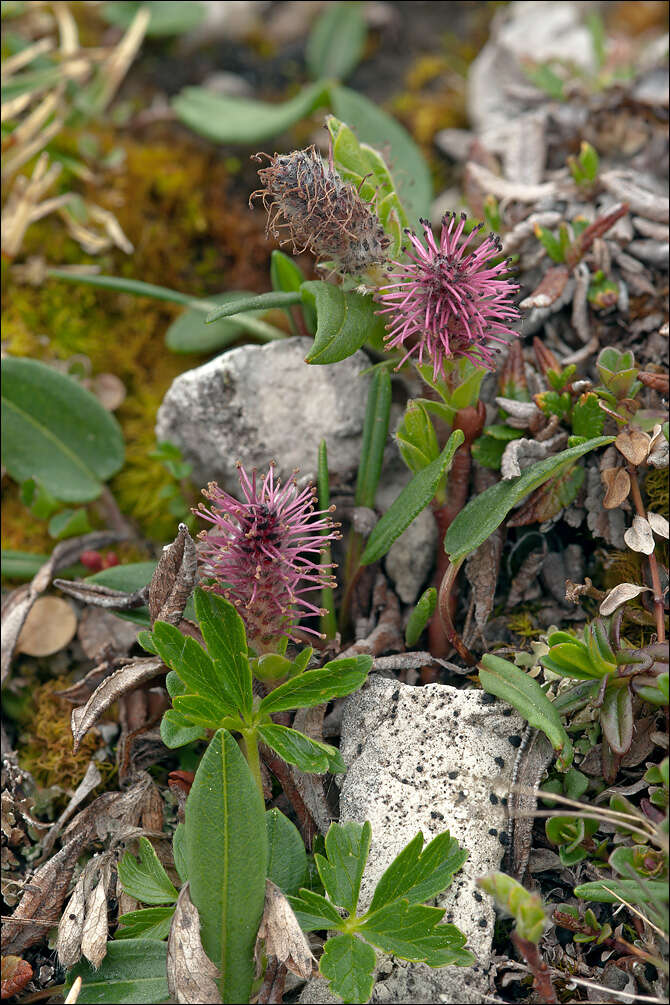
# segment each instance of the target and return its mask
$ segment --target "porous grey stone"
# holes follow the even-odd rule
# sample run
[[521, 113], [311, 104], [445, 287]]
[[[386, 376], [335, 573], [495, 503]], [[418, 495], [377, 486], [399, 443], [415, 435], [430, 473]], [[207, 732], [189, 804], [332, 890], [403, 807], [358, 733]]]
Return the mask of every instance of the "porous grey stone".
[[239, 491], [235, 465], [239, 459], [247, 470], [265, 471], [273, 458], [281, 475], [286, 478], [295, 467], [300, 469], [301, 479], [315, 479], [319, 443], [326, 438], [330, 474], [345, 479], [354, 473], [360, 461], [361, 437], [370, 377], [361, 375], [370, 363], [361, 351], [341, 362], [327, 366], [308, 365], [303, 361], [313, 343], [310, 338], [294, 337], [260, 346], [246, 345], [232, 350], [176, 378], [166, 395], [157, 415], [156, 437], [176, 444], [193, 467], [193, 480], [202, 486], [213, 480], [232, 493]]
[[[372, 839], [369, 859], [362, 883], [360, 907], [365, 909], [384, 870], [420, 829], [426, 842], [448, 829], [470, 856], [438, 904], [446, 909], [445, 920], [458, 926], [467, 937], [467, 945], [478, 959], [472, 968], [451, 967], [439, 970], [395, 960], [378, 974], [371, 1002], [478, 1003], [490, 992], [488, 975], [494, 920], [493, 902], [476, 888], [476, 878], [500, 868], [504, 850], [500, 837], [507, 829], [507, 813], [502, 801], [508, 790], [515, 754], [514, 737], [520, 735], [525, 724], [501, 702], [487, 704], [482, 691], [461, 690], [438, 684], [415, 688], [373, 675], [364, 688], [346, 701], [343, 713], [341, 751], [348, 768], [341, 787], [340, 820], [371, 821]], [[300, 1000], [304, 1002], [330, 1002], [321, 983], [317, 989], [308, 984]]]

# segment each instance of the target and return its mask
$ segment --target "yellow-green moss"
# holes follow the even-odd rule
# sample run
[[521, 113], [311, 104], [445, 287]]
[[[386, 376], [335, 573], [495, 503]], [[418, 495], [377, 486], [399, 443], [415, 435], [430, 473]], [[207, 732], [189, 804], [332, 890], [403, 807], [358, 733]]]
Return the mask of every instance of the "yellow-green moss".
[[[96, 730], [88, 731], [75, 755], [72, 750], [73, 743], [70, 725], [71, 705], [54, 693], [64, 687], [62, 679], [48, 681], [33, 690], [29, 717], [19, 740], [18, 749], [20, 763], [23, 768], [30, 771], [38, 785], [46, 787], [57, 785], [66, 790], [74, 787], [81, 781], [91, 757], [101, 747], [101, 739]], [[109, 775], [114, 770], [112, 765], [99, 762], [98, 767]]]
[[646, 474], [644, 482], [644, 490], [647, 499], [648, 507], [651, 511], [659, 514], [668, 519], [669, 515], [669, 500], [668, 469], [657, 469], [649, 468]]

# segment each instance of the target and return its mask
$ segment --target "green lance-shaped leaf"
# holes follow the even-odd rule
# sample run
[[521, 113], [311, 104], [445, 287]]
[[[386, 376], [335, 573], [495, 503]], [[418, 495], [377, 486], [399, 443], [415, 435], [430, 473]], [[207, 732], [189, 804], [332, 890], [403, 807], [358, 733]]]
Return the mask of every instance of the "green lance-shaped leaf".
[[82, 1005], [150, 1005], [168, 1000], [169, 996], [166, 971], [167, 944], [155, 939], [140, 938], [108, 942], [106, 955], [99, 968], [95, 969], [91, 964], [83, 960], [68, 972], [63, 993], [67, 995], [77, 977], [82, 977], [83, 984], [77, 1000]]
[[197, 297], [154, 284], [150, 284], [143, 281], [121, 277], [101, 275], [82, 275], [54, 268], [50, 268], [45, 271], [48, 277], [110, 290], [164, 301], [177, 303], [198, 310], [203, 313], [210, 311], [215, 306], [214, 302]]
[[408, 227], [408, 217], [396, 191], [396, 185], [388, 166], [380, 152], [366, 143], [360, 142], [354, 130], [333, 116], [329, 116], [326, 124], [331, 136], [335, 168], [341, 177], [355, 186], [364, 201], [373, 208], [391, 242], [386, 254], [390, 260], [398, 257], [403, 240], [403, 228]]
[[221, 972], [219, 985], [223, 1002], [248, 1002], [254, 971], [254, 947], [263, 910], [267, 870], [268, 842], [264, 803], [250, 769], [233, 737], [226, 730], [219, 730], [211, 742], [198, 768], [185, 808], [185, 854], [192, 901], [199, 911], [203, 949]]
[[199, 588], [195, 592], [195, 610], [207, 649], [216, 671], [226, 683], [226, 690], [234, 699], [236, 710], [244, 716], [250, 715], [253, 701], [252, 686], [252, 678], [249, 662], [244, 623], [232, 604], [224, 598]]
[[260, 711], [264, 716], [291, 709], [311, 707], [351, 693], [362, 686], [372, 666], [372, 657], [367, 655], [336, 660], [327, 664], [322, 668], [304, 672], [280, 685], [261, 701]]
[[289, 901], [303, 931], [307, 932], [321, 929], [336, 930], [341, 928], [344, 923], [343, 919], [334, 906], [323, 896], [307, 889], [301, 889], [296, 897], [289, 897]]
[[369, 851], [371, 838], [371, 824], [367, 821], [362, 825], [352, 822], [341, 824], [331, 824], [325, 840], [327, 858], [319, 854], [315, 854], [315, 862], [325, 889], [331, 901], [351, 914], [355, 913], [358, 901], [360, 886]]
[[545, 912], [539, 894], [529, 892], [518, 881], [501, 872], [494, 872], [477, 880], [477, 885], [495, 899], [497, 906], [509, 914], [515, 919], [518, 933], [521, 938], [533, 943], [538, 943], [545, 926]]
[[331, 3], [326, 6], [324, 13], [317, 18], [308, 39], [305, 52], [307, 67], [311, 76], [316, 80], [330, 78], [345, 79], [357, 65], [363, 53], [367, 32], [365, 19], [358, 3]]
[[304, 773], [324, 774], [329, 771], [334, 774], [346, 772], [346, 765], [336, 747], [312, 739], [297, 731], [279, 724], [267, 723], [257, 727], [258, 737], [276, 752], [285, 762], [296, 765]]
[[162, 37], [172, 35], [183, 35], [193, 30], [204, 21], [207, 14], [205, 5], [198, 1], [185, 4], [172, 2], [168, 0], [150, 0], [150, 2], [128, 2], [124, 0], [121, 2], [103, 4], [102, 15], [106, 21], [126, 30], [129, 26], [140, 8], [146, 7], [151, 16], [146, 33], [148, 37]]
[[512, 508], [531, 492], [543, 484], [562, 469], [590, 451], [612, 443], [614, 436], [595, 438], [531, 465], [517, 477], [501, 481], [478, 495], [463, 508], [449, 527], [445, 536], [444, 547], [453, 564], [464, 558], [482, 544], [500, 525]]
[[142, 836], [139, 843], [139, 861], [128, 851], [118, 864], [118, 875], [125, 892], [142, 903], [156, 905], [171, 903], [176, 901], [178, 893], [162, 866], [150, 841]]
[[73, 379], [34, 359], [6, 358], [2, 367], [2, 460], [10, 475], [19, 483], [34, 478], [57, 499], [68, 502], [87, 502], [100, 496], [104, 482], [121, 468], [124, 458], [123, 436], [117, 420], [103, 408], [95, 396]]
[[420, 831], [394, 860], [384, 873], [378, 883], [369, 909], [371, 913], [392, 902], [401, 898], [412, 904], [422, 903], [447, 889], [456, 873], [468, 858], [468, 851], [461, 849], [457, 841], [446, 830], [423, 848], [424, 836]]
[[430, 172], [421, 151], [407, 131], [400, 123], [358, 92], [337, 84], [329, 88], [331, 108], [338, 119], [345, 123], [354, 131], [360, 142], [384, 153], [385, 159], [391, 166], [396, 189], [411, 223], [428, 214], [433, 192]]
[[271, 103], [244, 98], [226, 97], [200, 87], [185, 87], [171, 103], [178, 118], [197, 133], [215, 142], [228, 144], [232, 143], [249, 144], [268, 139], [284, 132], [297, 122], [328, 102], [328, 86], [321, 81], [303, 88], [292, 100], [280, 103]]
[[[169, 327], [165, 336], [165, 344], [172, 352], [185, 354], [196, 353], [210, 353], [224, 348], [245, 334], [266, 342], [286, 337], [286, 333], [262, 320], [263, 310], [244, 312], [223, 317], [211, 324], [206, 325], [204, 311], [199, 308], [191, 307], [182, 313]], [[246, 301], [255, 295], [239, 292], [229, 292], [211, 297], [211, 310], [214, 304], [231, 306], [236, 303]]]
[[437, 590], [433, 587], [429, 587], [424, 592], [409, 616], [405, 633], [405, 642], [408, 647], [414, 646], [418, 641], [434, 612], [437, 601]]
[[574, 888], [574, 895], [582, 899], [603, 903], [615, 904], [623, 901], [634, 904], [657, 903], [667, 903], [669, 894], [667, 880], [652, 880], [640, 878], [640, 880], [607, 880], [584, 883]]
[[343, 291], [340, 287], [318, 280], [305, 282], [301, 287], [302, 301], [316, 310], [317, 328], [313, 346], [306, 358], [307, 363], [320, 365], [338, 362], [352, 355], [370, 338], [383, 336], [385, 329], [384, 323], [376, 314], [377, 306], [371, 297], [351, 291]]
[[307, 878], [307, 858], [304, 843], [295, 825], [278, 809], [274, 808], [266, 812], [266, 819], [269, 851], [267, 871], [267, 877], [286, 895], [295, 895]]
[[567, 768], [572, 758], [572, 745], [563, 725], [559, 714], [536, 680], [510, 662], [491, 654], [485, 654], [479, 667], [480, 681], [484, 689], [512, 705], [532, 727], [542, 730], [561, 757], [561, 763]]
[[[318, 450], [317, 484], [318, 510], [323, 511], [328, 510], [330, 506], [330, 485], [328, 463], [327, 445], [326, 440], [321, 439]], [[337, 632], [337, 620], [335, 610], [335, 595], [332, 587], [326, 586], [321, 589], [321, 607], [324, 612], [320, 617], [320, 630], [329, 639], [333, 639]], [[330, 541], [327, 541], [321, 556], [321, 565], [330, 565], [332, 558]], [[324, 535], [328, 532], [324, 531]]]
[[205, 323], [209, 325], [221, 319], [251, 311], [264, 311], [275, 308], [281, 308], [301, 302], [300, 290], [291, 292], [272, 292], [229, 300], [212, 309], [205, 317]]
[[634, 722], [631, 690], [627, 681], [622, 681], [620, 687], [610, 683], [606, 690], [600, 714], [600, 721], [604, 736], [615, 754], [624, 755], [630, 748], [633, 737], [633, 728]]
[[378, 522], [371, 534], [361, 560], [363, 566], [378, 560], [386, 554], [393, 543], [431, 501], [445, 472], [449, 469], [456, 451], [463, 442], [465, 436], [461, 430], [456, 430], [451, 435], [444, 449], [437, 459], [415, 475]]
[[320, 972], [330, 983], [332, 990], [346, 1003], [364, 1003], [369, 1001], [374, 984], [373, 974], [376, 958], [374, 948], [350, 934], [342, 934], [328, 940], [325, 945], [319, 968]]
[[377, 369], [374, 374], [369, 389], [355, 496], [356, 505], [372, 508], [374, 504], [383, 461], [383, 456], [388, 434], [392, 391], [390, 375], [386, 369]]

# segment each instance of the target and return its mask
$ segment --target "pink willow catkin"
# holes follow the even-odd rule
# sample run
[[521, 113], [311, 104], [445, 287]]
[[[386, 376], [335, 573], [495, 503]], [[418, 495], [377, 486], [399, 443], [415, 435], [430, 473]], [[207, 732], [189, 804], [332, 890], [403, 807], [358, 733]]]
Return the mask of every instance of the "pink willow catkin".
[[499, 236], [488, 234], [476, 250], [466, 252], [470, 243], [483, 225], [478, 225], [461, 241], [467, 215], [454, 213], [443, 216], [440, 243], [438, 247], [428, 220], [421, 220], [426, 246], [413, 231], [405, 230], [415, 253], [407, 252], [408, 262], [393, 262], [398, 270], [388, 276], [393, 282], [381, 287], [376, 297], [384, 306], [378, 313], [387, 316], [386, 347], [407, 349], [400, 365], [416, 353], [419, 364], [432, 363], [434, 381], [446, 375], [445, 365], [448, 360], [464, 357], [487, 369], [495, 369], [494, 353], [500, 351], [491, 343], [507, 344], [502, 335], [515, 336], [516, 332], [504, 322], [515, 322], [521, 316], [510, 298], [520, 288], [507, 279], [509, 260], [491, 265], [491, 260], [499, 256], [502, 248]]
[[[202, 576], [216, 581], [209, 588], [222, 595], [233, 603], [246, 625], [249, 644], [259, 653], [274, 651], [283, 636], [299, 641], [294, 629], [296, 620], [305, 616], [317, 616], [324, 612], [306, 599], [303, 595], [335, 584], [331, 571], [333, 564], [320, 564], [319, 559], [329, 541], [340, 536], [328, 513], [334, 510], [314, 511], [316, 491], [312, 485], [299, 491], [294, 474], [282, 488], [272, 463], [259, 488], [255, 469], [250, 478], [238, 462], [238, 476], [245, 501], [240, 502], [212, 482], [202, 494], [213, 503], [208, 510], [202, 502], [194, 512], [213, 525], [212, 529], [200, 533], [199, 559]], [[304, 632], [319, 635], [313, 628], [302, 628]]]

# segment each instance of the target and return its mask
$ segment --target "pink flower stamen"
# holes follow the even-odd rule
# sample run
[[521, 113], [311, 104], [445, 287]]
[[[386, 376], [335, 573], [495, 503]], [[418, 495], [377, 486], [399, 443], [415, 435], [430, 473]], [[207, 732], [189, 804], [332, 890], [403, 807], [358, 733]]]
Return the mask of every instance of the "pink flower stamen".
[[[275, 650], [282, 637], [300, 641], [294, 629], [299, 618], [317, 616], [325, 612], [303, 598], [303, 594], [335, 584], [332, 572], [333, 564], [321, 564], [319, 560], [329, 541], [339, 536], [328, 511], [315, 511], [315, 490], [311, 485], [299, 492], [294, 474], [282, 488], [271, 464], [258, 489], [255, 469], [249, 476], [238, 462], [238, 475], [245, 502], [241, 502], [212, 482], [202, 494], [212, 503], [209, 509], [202, 502], [195, 513], [213, 525], [211, 529], [200, 533], [199, 560], [202, 577], [215, 581], [207, 587], [224, 596], [234, 604], [245, 623], [250, 645], [259, 653]], [[319, 636], [314, 629], [303, 627], [302, 631]]]
[[514, 336], [518, 333], [507, 325], [518, 320], [520, 316], [511, 296], [520, 288], [507, 279], [509, 260], [491, 264], [501, 253], [500, 238], [488, 234], [478, 248], [464, 253], [482, 226], [477, 226], [461, 241], [466, 219], [465, 215], [448, 214], [443, 218], [439, 246], [427, 220], [420, 220], [424, 230], [425, 245], [415, 233], [406, 231], [414, 253], [407, 252], [408, 262], [393, 262], [398, 270], [387, 277], [392, 281], [379, 289], [378, 298], [383, 306], [378, 313], [387, 316], [386, 344], [388, 348], [401, 348], [406, 351], [398, 367], [416, 353], [420, 366], [425, 360], [433, 365], [433, 380], [446, 376], [445, 361], [464, 357], [483, 368], [494, 369], [494, 354], [499, 351], [496, 344], [507, 342], [502, 336]]

